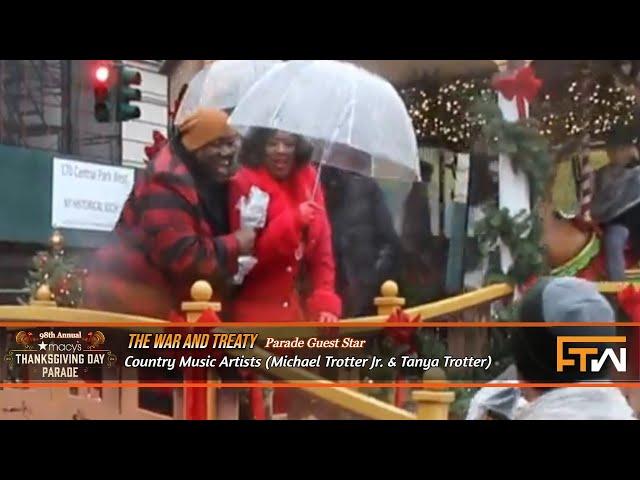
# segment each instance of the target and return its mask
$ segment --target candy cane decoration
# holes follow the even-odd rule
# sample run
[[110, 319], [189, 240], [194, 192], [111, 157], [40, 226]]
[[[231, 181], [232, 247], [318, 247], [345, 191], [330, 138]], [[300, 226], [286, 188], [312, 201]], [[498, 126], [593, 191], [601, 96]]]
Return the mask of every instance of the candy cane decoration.
[[580, 210], [580, 217], [585, 221], [591, 223], [591, 207], [593, 195], [594, 175], [594, 171], [589, 159], [589, 154], [582, 154], [579, 159], [579, 188]]
[[576, 184], [576, 194], [579, 205], [579, 212], [574, 218], [574, 222], [579, 228], [591, 231], [598, 228], [593, 223], [591, 213], [592, 202], [595, 188], [595, 171], [590, 161], [589, 148], [589, 138], [588, 136], [581, 139], [577, 148], [577, 152], [572, 158], [573, 171]]

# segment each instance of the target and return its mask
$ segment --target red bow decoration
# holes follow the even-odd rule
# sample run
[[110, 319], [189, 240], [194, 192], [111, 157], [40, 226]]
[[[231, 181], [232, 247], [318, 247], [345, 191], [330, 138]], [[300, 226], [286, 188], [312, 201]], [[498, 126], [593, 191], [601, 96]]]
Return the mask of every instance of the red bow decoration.
[[523, 295], [527, 292], [538, 282], [539, 278], [539, 277], [535, 275], [531, 275], [523, 284], [519, 286], [519, 293]]
[[[215, 311], [211, 309], [206, 309], [201, 315], [198, 319], [196, 323], [222, 323], [218, 315]], [[186, 317], [180, 312], [172, 310], [169, 315], [168, 321], [176, 323], [187, 323]]]
[[[388, 327], [384, 329], [384, 331], [395, 345], [409, 345], [409, 353], [415, 352], [416, 350], [414, 339], [416, 329], [412, 327]], [[421, 318], [420, 315], [416, 315], [413, 319], [407, 313], [400, 309], [396, 309], [387, 319], [387, 323], [419, 322]]]
[[197, 322], [200, 323], [222, 323], [221, 320], [218, 315], [215, 311], [211, 309], [206, 309], [199, 318]]
[[517, 105], [519, 117], [526, 118], [526, 108], [525, 101], [530, 102], [535, 98], [543, 83], [540, 79], [536, 77], [532, 67], [524, 67], [516, 72], [513, 76], [494, 79], [492, 83], [493, 88], [502, 94], [507, 100], [511, 101], [515, 96]]
[[153, 159], [153, 158], [167, 142], [167, 138], [160, 132], [154, 129], [153, 134], [153, 139], [154, 143], [151, 145], [145, 147], [145, 153], [147, 157], [147, 162]]
[[[172, 310], [169, 314], [168, 321], [172, 323], [179, 323], [184, 324], [184, 327], [164, 329], [167, 333], [181, 333], [185, 335], [196, 332], [202, 332], [202, 330], [197, 330], [190, 328], [185, 315], [181, 311]], [[195, 323], [222, 323], [221, 319], [215, 311], [211, 309], [206, 309], [200, 316]], [[217, 358], [223, 356], [223, 352], [219, 350], [215, 350], [207, 353], [213, 353], [213, 356]], [[199, 353], [204, 353], [204, 350], [200, 350], [191, 354], [198, 356]]]
[[627, 314], [632, 322], [640, 322], [640, 290], [637, 290], [633, 284], [630, 284], [618, 293], [617, 298], [620, 306], [626, 315]]
[[[415, 336], [416, 328], [410, 327], [388, 327], [384, 329], [386, 334], [396, 346], [404, 345], [408, 345], [409, 348], [407, 352], [409, 354], [415, 353], [417, 349], [415, 341]], [[413, 319], [405, 312], [398, 307], [387, 319], [387, 323], [410, 322], [419, 322], [421, 318], [418, 314]], [[406, 401], [407, 393], [407, 389], [400, 387], [395, 387], [394, 404], [399, 407], [403, 408]], [[405, 383], [406, 381], [400, 370], [396, 379], [396, 383]]]

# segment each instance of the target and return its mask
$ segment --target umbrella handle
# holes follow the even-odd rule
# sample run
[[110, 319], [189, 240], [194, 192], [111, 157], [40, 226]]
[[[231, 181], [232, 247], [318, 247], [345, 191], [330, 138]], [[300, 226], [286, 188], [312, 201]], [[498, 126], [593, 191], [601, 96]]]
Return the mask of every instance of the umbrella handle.
[[312, 191], [309, 200], [314, 201], [318, 187], [319, 187], [321, 171], [324, 162], [323, 161], [324, 157], [319, 164], [316, 174], [316, 177], [314, 182], [314, 186]]
[[[335, 128], [331, 136], [330, 145], [334, 144], [338, 134], [343, 125], [348, 120], [348, 113], [354, 109], [355, 104], [352, 96], [351, 100], [346, 103]], [[324, 148], [323, 153], [318, 168], [310, 200], [314, 201], [320, 180], [320, 176], [322, 167], [325, 162], [328, 155], [329, 148]], [[355, 90], [355, 84], [351, 84], [352, 91]]]

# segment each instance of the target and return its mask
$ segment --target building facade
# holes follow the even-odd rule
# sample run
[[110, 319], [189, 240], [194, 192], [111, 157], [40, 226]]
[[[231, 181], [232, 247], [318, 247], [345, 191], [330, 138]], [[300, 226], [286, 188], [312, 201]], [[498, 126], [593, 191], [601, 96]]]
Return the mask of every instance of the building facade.
[[[100, 123], [94, 119], [93, 76], [97, 60], [0, 60], [0, 303], [12, 303], [25, 292], [23, 287], [32, 256], [37, 250], [46, 249], [52, 230], [52, 184], [54, 159], [59, 158], [109, 166], [122, 166], [137, 169], [144, 165], [144, 146], [152, 142], [152, 130], [159, 130], [166, 134], [167, 126], [168, 83], [166, 76], [159, 72], [162, 61], [152, 60], [122, 60], [126, 64], [142, 73], [142, 101], [137, 104], [142, 112], [139, 119], [123, 123], [114, 122]], [[62, 231], [68, 249], [81, 252], [98, 247], [106, 241], [108, 232], [72, 229]]]

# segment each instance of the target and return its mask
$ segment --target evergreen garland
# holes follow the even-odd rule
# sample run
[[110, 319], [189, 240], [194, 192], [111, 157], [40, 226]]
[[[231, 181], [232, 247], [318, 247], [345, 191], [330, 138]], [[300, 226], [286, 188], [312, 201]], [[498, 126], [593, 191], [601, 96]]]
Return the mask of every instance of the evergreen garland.
[[541, 223], [535, 213], [528, 213], [522, 211], [512, 217], [507, 208], [499, 209], [493, 205], [485, 210], [486, 216], [475, 224], [476, 239], [483, 255], [489, 255], [498, 248], [500, 239], [509, 248], [514, 262], [507, 273], [502, 273], [499, 265], [491, 265], [486, 279], [488, 283], [507, 283], [521, 285], [533, 276], [542, 275], [548, 271], [542, 238]]
[[515, 122], [505, 121], [497, 104], [489, 101], [481, 101], [472, 106], [474, 117], [481, 127], [481, 135], [491, 155], [505, 154], [509, 157], [515, 172], [522, 172], [527, 176], [530, 186], [532, 213], [522, 211], [512, 217], [506, 208], [498, 209], [495, 205], [490, 205], [485, 211], [485, 217], [476, 223], [474, 228], [481, 253], [487, 256], [498, 250], [499, 239], [508, 247], [513, 258], [513, 263], [506, 275], [502, 273], [497, 265], [491, 268], [486, 282], [506, 282], [512, 284], [522, 284], [532, 277], [546, 273], [548, 268], [542, 243], [542, 230], [541, 221], [536, 213], [536, 207], [544, 193], [551, 174], [551, 158], [549, 154], [549, 144], [540, 134], [534, 121], [522, 120]]

